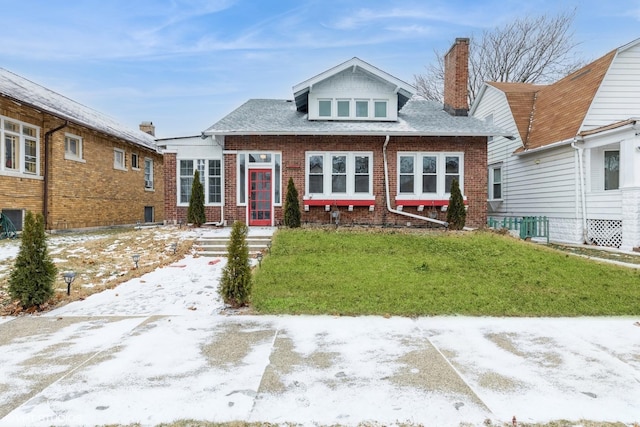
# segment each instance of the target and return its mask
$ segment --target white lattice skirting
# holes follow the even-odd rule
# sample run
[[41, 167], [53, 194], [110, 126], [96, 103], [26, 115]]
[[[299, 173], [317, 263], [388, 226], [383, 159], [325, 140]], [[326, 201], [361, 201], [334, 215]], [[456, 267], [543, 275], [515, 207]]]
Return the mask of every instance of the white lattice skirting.
[[622, 243], [622, 220], [609, 220], [589, 219], [587, 222], [587, 229], [589, 241], [599, 246], [614, 247], [619, 248]]

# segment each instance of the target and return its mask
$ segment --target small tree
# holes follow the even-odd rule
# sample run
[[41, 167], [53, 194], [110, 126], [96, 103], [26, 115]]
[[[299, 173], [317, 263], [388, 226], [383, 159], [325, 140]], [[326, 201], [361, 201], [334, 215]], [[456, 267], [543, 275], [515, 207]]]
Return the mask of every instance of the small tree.
[[225, 303], [235, 308], [245, 306], [249, 302], [252, 285], [251, 269], [249, 263], [249, 253], [246, 238], [248, 231], [248, 227], [242, 222], [236, 221], [233, 225], [228, 246], [228, 257], [227, 264], [223, 270], [219, 291]]
[[449, 229], [454, 230], [460, 230], [464, 227], [466, 219], [466, 212], [463, 197], [460, 190], [458, 180], [454, 178], [451, 185], [451, 194], [447, 211], [447, 221], [449, 224]]
[[48, 254], [43, 216], [39, 214], [35, 215], [27, 210], [21, 238], [21, 245], [12, 271], [9, 278], [9, 293], [13, 299], [18, 299], [24, 308], [40, 305], [48, 301], [54, 294], [53, 286], [57, 273], [57, 269]]
[[284, 225], [292, 228], [296, 228], [300, 227], [301, 223], [301, 214], [299, 204], [298, 196], [298, 192], [296, 188], [292, 177], [290, 177], [288, 182], [287, 191], [284, 208]]
[[197, 169], [194, 174], [187, 216], [187, 221], [196, 227], [200, 227], [206, 220], [204, 205], [204, 190], [200, 178], [199, 172]]

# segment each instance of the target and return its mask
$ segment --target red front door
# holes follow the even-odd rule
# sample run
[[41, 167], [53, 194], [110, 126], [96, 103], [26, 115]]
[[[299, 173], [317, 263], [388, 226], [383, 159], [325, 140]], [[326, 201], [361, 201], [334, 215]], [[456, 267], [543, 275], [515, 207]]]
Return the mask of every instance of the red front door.
[[268, 169], [251, 169], [249, 183], [250, 189], [249, 193], [248, 224], [252, 226], [264, 225], [268, 226], [272, 225], [272, 171]]

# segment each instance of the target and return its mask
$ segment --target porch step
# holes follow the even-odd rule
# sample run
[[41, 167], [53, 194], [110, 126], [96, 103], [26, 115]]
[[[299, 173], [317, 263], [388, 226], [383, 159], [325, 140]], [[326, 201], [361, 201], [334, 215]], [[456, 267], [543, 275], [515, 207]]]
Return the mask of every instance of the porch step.
[[[228, 253], [229, 236], [200, 236], [194, 243], [194, 248], [198, 251], [198, 255], [212, 257], [226, 257]], [[268, 245], [271, 241], [271, 236], [248, 236], [246, 239], [249, 251], [249, 256], [254, 257], [259, 252], [267, 250]]]

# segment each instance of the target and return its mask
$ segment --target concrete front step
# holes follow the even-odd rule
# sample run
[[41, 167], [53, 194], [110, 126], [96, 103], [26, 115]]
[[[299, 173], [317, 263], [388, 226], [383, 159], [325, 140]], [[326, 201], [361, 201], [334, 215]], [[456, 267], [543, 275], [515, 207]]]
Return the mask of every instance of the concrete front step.
[[[202, 256], [221, 257], [227, 257], [227, 249], [229, 242], [229, 236], [222, 236], [210, 237], [204, 236], [197, 239], [194, 244], [194, 248], [198, 251], [198, 254]], [[251, 236], [246, 239], [250, 257], [254, 257], [259, 252], [266, 251], [271, 240], [271, 236]]]

